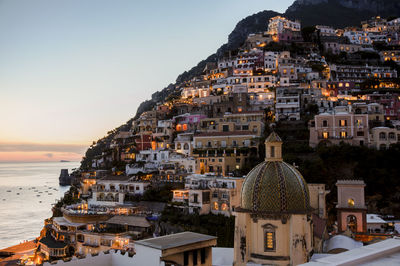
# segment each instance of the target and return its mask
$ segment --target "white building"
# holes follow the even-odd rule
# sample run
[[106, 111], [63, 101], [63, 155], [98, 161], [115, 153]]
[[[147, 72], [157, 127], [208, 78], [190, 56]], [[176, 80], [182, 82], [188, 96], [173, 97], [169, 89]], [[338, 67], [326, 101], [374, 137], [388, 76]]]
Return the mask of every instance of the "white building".
[[277, 88], [276, 91], [275, 115], [275, 121], [283, 120], [287, 119], [288, 120], [300, 120], [300, 96], [298, 90], [295, 88], [288, 88], [282, 87], [284, 88]]
[[150, 184], [150, 182], [135, 181], [133, 177], [121, 176], [108, 176], [98, 180], [92, 188], [92, 197], [88, 201], [89, 206], [115, 206], [124, 204], [125, 197], [127, 194], [136, 195], [143, 195], [146, 189]]
[[372, 41], [370, 37], [368, 32], [360, 31], [348, 31], [344, 32], [343, 36], [347, 37], [349, 39], [350, 43], [354, 44], [367, 45], [371, 45], [372, 43]]
[[281, 34], [286, 30], [293, 31], [299, 31], [301, 30], [301, 26], [300, 22], [296, 21], [292, 21], [286, 18], [279, 16], [277, 16], [270, 19], [268, 27], [268, 33], [272, 35]]
[[336, 30], [329, 26], [321, 25], [317, 25], [316, 28], [320, 33], [321, 36], [336, 36]]

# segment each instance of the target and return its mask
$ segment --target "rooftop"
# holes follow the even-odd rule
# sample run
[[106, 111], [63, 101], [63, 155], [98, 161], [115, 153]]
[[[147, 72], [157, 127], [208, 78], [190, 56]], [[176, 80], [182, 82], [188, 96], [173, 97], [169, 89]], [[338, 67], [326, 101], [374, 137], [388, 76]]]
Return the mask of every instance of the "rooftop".
[[400, 238], [393, 238], [391, 239], [387, 239], [377, 243], [362, 247], [353, 249], [349, 251], [325, 257], [318, 258], [314, 261], [307, 263], [301, 265], [313, 266], [317, 266], [350, 265], [400, 265]]
[[229, 131], [227, 132], [214, 132], [200, 133], [195, 135], [195, 137], [200, 137], [217, 136], [234, 136], [232, 135], [242, 136], [255, 135], [255, 133], [250, 131]]
[[173, 248], [182, 246], [196, 243], [205, 241], [217, 239], [217, 237], [197, 233], [189, 232], [180, 233], [149, 239], [137, 241], [136, 240], [135, 245], [141, 245], [151, 247], [156, 249], [160, 249], [160, 250]]
[[122, 215], [119, 215], [115, 216], [106, 221], [106, 223], [113, 224], [124, 225], [142, 227], [150, 227], [151, 225], [147, 220], [145, 217], [139, 216], [130, 216]]
[[46, 236], [39, 240], [40, 243], [45, 245], [49, 248], [56, 248], [58, 249], [63, 248], [64, 248], [68, 245], [65, 243], [60, 241], [56, 241], [48, 232], [46, 235]]

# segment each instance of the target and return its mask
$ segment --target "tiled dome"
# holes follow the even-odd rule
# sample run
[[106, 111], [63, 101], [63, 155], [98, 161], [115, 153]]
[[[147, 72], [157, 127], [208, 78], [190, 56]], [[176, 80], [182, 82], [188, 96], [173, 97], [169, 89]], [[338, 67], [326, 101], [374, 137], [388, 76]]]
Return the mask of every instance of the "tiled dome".
[[[249, 172], [243, 184], [241, 195], [241, 209], [246, 211], [264, 213], [308, 213], [310, 210], [309, 193], [307, 184], [298, 170], [293, 166], [282, 161], [282, 158], [272, 158], [267, 158], [265, 162], [261, 163]], [[281, 143], [280, 137], [273, 133], [267, 138], [266, 145], [275, 145], [274, 143]]]

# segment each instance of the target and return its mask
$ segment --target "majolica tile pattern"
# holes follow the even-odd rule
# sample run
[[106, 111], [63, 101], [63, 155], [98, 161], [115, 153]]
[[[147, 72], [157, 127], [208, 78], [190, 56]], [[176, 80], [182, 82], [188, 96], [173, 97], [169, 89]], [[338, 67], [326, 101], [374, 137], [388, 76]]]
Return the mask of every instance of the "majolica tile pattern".
[[258, 165], [248, 174], [242, 187], [241, 200], [241, 208], [252, 212], [269, 213], [305, 213], [310, 210], [309, 195], [307, 184], [302, 176], [293, 166], [281, 161], [267, 161]]

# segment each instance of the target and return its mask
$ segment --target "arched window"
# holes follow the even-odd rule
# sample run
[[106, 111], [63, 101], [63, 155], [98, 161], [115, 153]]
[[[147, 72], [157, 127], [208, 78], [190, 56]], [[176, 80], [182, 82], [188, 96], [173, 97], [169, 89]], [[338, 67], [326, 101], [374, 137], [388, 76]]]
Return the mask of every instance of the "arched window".
[[265, 252], [274, 251], [276, 250], [276, 226], [275, 226], [271, 224], [267, 224], [262, 226], [264, 230], [264, 250]]
[[389, 136], [388, 134], [390, 140], [394, 140], [395, 139], [395, 135], [392, 131], [390, 134], [389, 132]]
[[328, 121], [327, 120], [323, 120], [323, 127], [328, 127]]
[[189, 150], [189, 145], [186, 143], [185, 142], [183, 149], [185, 150]]
[[181, 143], [178, 143], [177, 146], [177, 148], [175, 149], [180, 150], [181, 148]]
[[348, 216], [347, 217], [347, 225], [349, 229], [353, 232], [355, 232], [357, 229], [357, 219], [354, 215], [350, 215]]
[[386, 133], [384, 132], [380, 132], [379, 135], [379, 139], [385, 140], [386, 138]]

